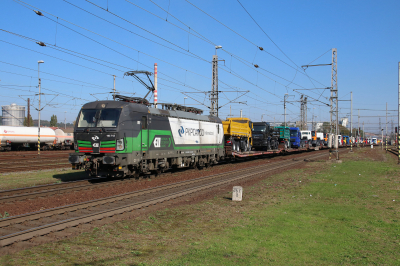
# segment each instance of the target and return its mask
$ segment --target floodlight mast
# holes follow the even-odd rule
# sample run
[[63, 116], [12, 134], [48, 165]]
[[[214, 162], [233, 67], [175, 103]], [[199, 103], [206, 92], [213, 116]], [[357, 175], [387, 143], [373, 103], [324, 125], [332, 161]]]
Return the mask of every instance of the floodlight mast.
[[[151, 72], [147, 71], [129, 71], [124, 73], [124, 76], [132, 76], [140, 83], [148, 89], [149, 91], [143, 98], [142, 100], [145, 100], [149, 93], [155, 91], [155, 88], [153, 83], [150, 78], [150, 77], [152, 74]], [[151, 85], [152, 86], [150, 86], [140, 78], [137, 74], [145, 74], [147, 77]]]

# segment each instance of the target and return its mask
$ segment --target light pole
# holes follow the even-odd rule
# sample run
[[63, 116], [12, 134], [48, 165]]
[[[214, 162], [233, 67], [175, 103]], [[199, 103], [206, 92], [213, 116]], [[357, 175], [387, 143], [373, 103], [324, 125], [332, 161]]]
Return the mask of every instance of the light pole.
[[45, 62], [43, 60], [39, 60], [38, 63], [38, 79], [39, 93], [39, 97], [38, 114], [38, 154], [40, 157], [40, 120], [41, 102], [41, 87], [40, 70], [40, 64]]
[[215, 55], [217, 55], [217, 49], [222, 49], [222, 46], [220, 45], [216, 46], [215, 47]]
[[352, 148], [353, 144], [352, 138], [353, 138], [352, 136], [353, 132], [352, 134], [353, 128], [352, 118], [353, 116], [353, 103], [352, 105], [353, 98], [352, 91], [351, 94], [351, 107], [350, 122], [350, 152], [353, 152]]
[[286, 93], [284, 96], [284, 125], [286, 128], [286, 99], [291, 96], [295, 96], [294, 95], [290, 95]]
[[284, 96], [284, 125], [286, 128], [286, 99], [290, 96], [286, 93]]
[[[65, 125], [64, 129], [66, 129], [66, 112], [68, 111], [64, 111], [64, 125]], [[115, 101], [115, 96], [114, 99]]]
[[261, 122], [263, 122], [263, 115], [265, 115], [265, 113], [261, 115]]
[[184, 97], [184, 107], [185, 105], [185, 100], [189, 97]]

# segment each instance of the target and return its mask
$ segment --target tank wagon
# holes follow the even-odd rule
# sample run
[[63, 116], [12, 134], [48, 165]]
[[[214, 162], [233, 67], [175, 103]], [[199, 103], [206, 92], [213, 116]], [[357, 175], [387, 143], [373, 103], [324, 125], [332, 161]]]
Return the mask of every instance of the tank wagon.
[[[0, 126], [0, 150], [4, 150], [19, 149], [24, 148], [37, 147], [38, 143], [38, 127], [24, 127], [4, 126]], [[56, 134], [54, 130], [50, 128], [44, 128], [40, 127], [40, 136], [41, 146], [45, 149], [51, 147], [54, 143]]]
[[151, 108], [149, 103], [142, 98], [128, 97], [117, 95], [118, 101], [98, 101], [85, 104], [81, 109], [77, 118], [74, 130], [75, 152], [70, 154], [69, 161], [75, 169], [84, 169], [92, 175], [127, 176], [125, 175], [137, 176], [142, 173], [160, 172], [169, 168], [201, 167], [216, 163], [224, 156], [223, 127], [221, 121], [218, 117], [203, 115], [200, 109], [171, 104], [160, 104], [163, 109]]
[[67, 133], [65, 132], [61, 129], [58, 128], [54, 130], [56, 135], [55, 137], [55, 141], [54, 148], [57, 149], [72, 149], [74, 141], [73, 134], [74, 133]]
[[[0, 126], [0, 151], [19, 150], [37, 148], [38, 142], [38, 127], [28, 127]], [[60, 129], [54, 129], [46, 127], [40, 127], [40, 135], [41, 149], [45, 150], [50, 149], [70, 149], [73, 145], [73, 135], [70, 133], [64, 133], [64, 131]]]

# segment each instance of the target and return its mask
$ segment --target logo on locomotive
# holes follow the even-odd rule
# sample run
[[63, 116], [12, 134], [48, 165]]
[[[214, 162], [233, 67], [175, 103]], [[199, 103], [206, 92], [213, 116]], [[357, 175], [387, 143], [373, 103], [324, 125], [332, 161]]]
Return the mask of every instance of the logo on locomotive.
[[179, 134], [181, 138], [184, 133], [185, 132], [183, 126], [180, 127], [182, 128], [178, 129], [178, 132]]
[[[180, 129], [178, 129], [179, 136], [182, 137], [183, 135], [194, 136], [204, 136], [205, 134], [205, 133], [204, 129], [186, 128], [185, 130], [182, 125]], [[213, 135], [213, 132], [206, 132], [206, 135]]]

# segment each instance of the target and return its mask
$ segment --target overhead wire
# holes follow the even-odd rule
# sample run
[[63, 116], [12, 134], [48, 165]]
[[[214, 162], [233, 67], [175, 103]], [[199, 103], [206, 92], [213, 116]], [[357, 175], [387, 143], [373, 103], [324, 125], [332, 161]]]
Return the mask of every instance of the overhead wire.
[[[242, 78], [244, 81], [249, 82], [248, 80]], [[241, 77], [239, 75], [235, 75], [239, 78]], [[255, 86], [259, 88], [261, 87], [257, 86]], [[281, 85], [286, 86], [284, 84]], [[253, 85], [255, 84], [250, 83]], [[67, 0], [66, 2], [68, 2]], [[279, 97], [278, 95], [277, 97]], [[88, 2], [89, 2], [89, 1], [88, 0]], [[93, 4], [93, 3], [92, 2], [92, 4]], [[104, 9], [103, 8], [103, 10], [104, 10]], [[53, 21], [54, 21], [54, 20], [53, 19]]]
[[[259, 49], [261, 47], [260, 46], [251, 41], [247, 38], [240, 34], [223, 23], [200, 8], [189, 1], [188, 0], [184, 0], [188, 3], [200, 11], [214, 20], [228, 29], [242, 38]], [[275, 56], [270, 53], [264, 49], [261, 51], [265, 52], [273, 57], [278, 60], [292, 68], [297, 72], [299, 72], [307, 76], [309, 76], [307, 74], [300, 71], [298, 66], [284, 53], [268, 35], [269, 34], [266, 34], [264, 30], [262, 30], [267, 36], [274, 44], [290, 61], [296, 65], [297, 69]], [[323, 84], [316, 80], [315, 81], [321, 84]], [[225, 52], [229, 53], [229, 52], [223, 49]], [[256, 23], [257, 25], [259, 24], [257, 23]], [[245, 9], [243, 6], [242, 7]]]
[[[103, 35], [71, 22], [67, 20], [52, 14], [48, 12], [19, 0], [12, 0], [22, 2], [43, 12], [72, 25], [89, 32], [103, 38], [118, 44], [125, 47], [133, 50], [138, 52], [162, 62], [163, 62], [175, 67], [186, 71], [202, 77], [208, 79], [212, 79], [196, 72], [183, 68], [172, 63], [157, 57], [151, 55], [140, 50], [138, 50], [132, 47], [122, 43]], [[131, 57], [132, 60], [143, 65], [142, 63], [132, 58]], [[31, 10], [33, 10], [27, 7], [25, 7]], [[56, 22], [54, 20], [50, 19], [54, 22]], [[47, 18], [44, 14], [43, 16]]]
[[[98, 16], [88, 11], [77, 6], [72, 4], [65, 0], [62, 0], [86, 12], [99, 18]], [[102, 18], [100, 19], [102, 19], [113, 25], [115, 25], [121, 28], [123, 28], [123, 27], [116, 25], [116, 24]], [[70, 29], [70, 28], [63, 25], [65, 27], [81, 35], [83, 34], [77, 32], [74, 30]], [[91, 38], [84, 35], [82, 36], [84, 36], [102, 45], [102, 44], [96, 41]], [[104, 10], [104, 8], [100, 7], [99, 6], [94, 4], [89, 1], [86, 2], [88, 2]], [[245, 79], [243, 78], [241, 79], [247, 82], [249, 82]], [[240, 78], [240, 75], [236, 74], [236, 76]], [[48, 18], [54, 22], [57, 22], [52, 19]], [[114, 15], [118, 17], [119, 17], [118, 15], [111, 13]], [[20, 2], [27, 4], [23, 2], [19, 0], [19, 2]], [[114, 49], [110, 48], [110, 49], [115, 51]], [[45, 12], [49, 14], [51, 13]], [[268, 91], [264, 89], [264, 91]], [[55, 15], [50, 14], [53, 16]], [[133, 24], [136, 26], [138, 25]], [[135, 59], [132, 60], [136, 61]], [[285, 86], [284, 84], [281, 85]], [[109, 12], [108, 9], [107, 12]], [[257, 86], [257, 87], [261, 88], [258, 86]], [[59, 18], [58, 16], [57, 19]], [[15, 1], [17, 0], [13, 0]], [[27, 5], [29, 5], [28, 3]], [[122, 17], [121, 19], [123, 19]]]
[[[141, 29], [147, 31], [145, 32], [150, 32], [145, 29], [121, 17], [116, 14], [104, 9], [104, 8], [97, 5], [87, 0], [86, 1], [99, 8], [103, 10], [104, 11], [106, 11], [115, 16], [135, 26], [140, 28]], [[72, 4], [74, 6], [91, 14], [97, 17], [99, 16], [93, 14], [92, 13], [85, 10]], [[255, 85], [242, 77], [241, 79], [246, 81], [251, 84], [253, 85]], [[237, 73], [235, 76], [240, 78], [240, 77]], [[71, 4], [71, 3], [67, 2], [69, 1], [63, 0], [63, 1], [68, 3]], [[263, 90], [269, 93], [271, 93], [264, 89]], [[178, 47], [179, 47], [184, 50], [184, 48], [177, 46]], [[203, 59], [204, 61], [208, 62], [207, 60]], [[117, 24], [111, 23], [114, 25], [116, 25]], [[159, 37], [164, 40], [166, 39]], [[274, 73], [267, 71], [272, 74]], [[106, 20], [106, 21], [110, 23], [112, 22], [110, 22]], [[257, 87], [261, 88], [262, 87], [256, 86]], [[154, 35], [158, 37], [160, 36]], [[279, 77], [278, 75], [275, 76]], [[280, 78], [282, 78], [281, 76]], [[279, 97], [278, 95], [277, 97]]]
[[[85, 1], [104, 11], [140, 29], [164, 41], [176, 47], [197, 58], [206, 62], [208, 62], [207, 60], [189, 51], [186, 51], [186, 49], [163, 38], [137, 25], [126, 19], [121, 17], [114, 13], [107, 10], [102, 7], [95, 4], [90, 1], [87, 0]], [[109, 23], [122, 29], [126, 30], [128, 30], [124, 28], [101, 17], [94, 14], [65, 0], [62, 0], [65, 2], [71, 5], [96, 17]], [[137, 34], [131, 31], [129, 31], [129, 32], [145, 39], [150, 40], [150, 39], [147, 38], [143, 36]], [[171, 48], [170, 47], [159, 44], [167, 48]], [[158, 43], [152, 40], [151, 41], [156, 43]]]
[[[87, 60], [93, 63], [99, 64], [106, 67], [122, 72], [126, 72], [123, 70], [117, 69], [85, 58], [76, 55], [71, 53], [76, 53], [80, 55], [86, 56], [103, 62], [121, 67], [122, 67], [126, 69], [128, 68], [117, 64], [116, 64], [97, 58], [93, 57], [67, 49], [60, 47], [56, 47], [51, 44], [47, 43], [44, 43], [50, 47], [50, 48], [54, 48], [54, 49], [68, 54], [74, 56], [78, 57], [82, 59]], [[83, 65], [72, 62], [56, 57], [40, 52], [24, 47], [15, 44], [0, 40], [1, 41], [10, 44], [14, 45], [20, 48], [46, 55], [57, 59], [63, 61], [80, 66], [81, 67], [87, 68], [98, 72], [112, 76], [113, 76], [113, 74], [105, 72], [84, 66]], [[163, 80], [183, 86], [199, 91], [201, 91], [187, 84], [183, 85], [181, 81], [175, 82], [171, 81], [167, 79], [160, 77], [158, 78], [162, 80]], [[36, 42], [37, 41], [28, 37], [0, 29], [0, 31], [4, 31], [6, 32], [31, 41]], [[62, 51], [63, 48], [69, 52]]]

